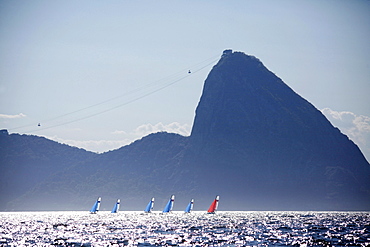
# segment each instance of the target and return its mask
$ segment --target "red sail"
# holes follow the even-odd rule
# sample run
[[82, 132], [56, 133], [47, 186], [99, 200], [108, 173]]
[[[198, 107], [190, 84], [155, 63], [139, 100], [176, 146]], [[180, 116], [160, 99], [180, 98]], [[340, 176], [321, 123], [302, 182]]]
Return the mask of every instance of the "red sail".
[[216, 196], [216, 199], [213, 201], [208, 210], [208, 213], [214, 213], [217, 209], [219, 198], [219, 196]]

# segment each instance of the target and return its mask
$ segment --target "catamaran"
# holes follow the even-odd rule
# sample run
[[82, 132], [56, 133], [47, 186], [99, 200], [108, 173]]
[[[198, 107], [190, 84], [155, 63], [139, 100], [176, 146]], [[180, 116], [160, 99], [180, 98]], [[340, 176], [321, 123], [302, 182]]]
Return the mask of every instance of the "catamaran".
[[150, 213], [152, 210], [154, 206], [154, 196], [148, 204], [144, 211], [146, 213]]
[[173, 195], [171, 195], [171, 196], [163, 211], [163, 213], [167, 213], [171, 212], [173, 207], [174, 203], [175, 196]]
[[119, 212], [120, 204], [120, 199], [117, 199], [117, 201], [112, 210], [111, 213], [118, 213]]
[[191, 200], [185, 210], [185, 213], [190, 213], [193, 208], [194, 200], [195, 199], [191, 199]]
[[101, 198], [100, 196], [94, 204], [90, 211], [90, 213], [94, 214], [98, 212], [100, 207]]
[[217, 195], [215, 199], [210, 206], [207, 212], [209, 213], [207, 214], [214, 214], [217, 210], [219, 200], [219, 196]]

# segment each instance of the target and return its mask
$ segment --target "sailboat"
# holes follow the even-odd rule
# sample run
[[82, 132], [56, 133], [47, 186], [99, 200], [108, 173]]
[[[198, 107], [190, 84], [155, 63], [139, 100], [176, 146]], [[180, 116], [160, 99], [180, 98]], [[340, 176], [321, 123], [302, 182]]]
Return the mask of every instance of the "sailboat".
[[171, 195], [171, 196], [163, 211], [163, 213], [167, 213], [171, 212], [173, 207], [174, 203], [175, 196], [173, 195]]
[[191, 199], [191, 200], [185, 210], [185, 213], [190, 213], [193, 208], [194, 200], [195, 199]]
[[94, 214], [98, 212], [100, 207], [101, 198], [100, 196], [94, 204], [90, 211], [93, 215]]
[[210, 206], [207, 212], [209, 213], [207, 214], [214, 214], [217, 210], [219, 200], [219, 196], [217, 195], [215, 199]]
[[120, 199], [117, 199], [117, 201], [112, 210], [111, 213], [118, 213], [119, 212], [120, 204]]
[[148, 204], [144, 211], [144, 212], [149, 213], [151, 212], [154, 206], [154, 196]]

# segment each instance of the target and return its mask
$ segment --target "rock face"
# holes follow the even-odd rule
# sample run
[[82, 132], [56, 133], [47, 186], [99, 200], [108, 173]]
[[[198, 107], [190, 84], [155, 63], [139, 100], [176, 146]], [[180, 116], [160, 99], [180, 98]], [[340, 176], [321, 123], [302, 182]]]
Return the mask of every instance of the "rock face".
[[245, 206], [255, 209], [272, 209], [276, 208], [295, 209], [334, 209], [355, 208], [362, 209], [369, 208], [370, 167], [358, 147], [329, 122], [320, 111], [293, 91], [279, 78], [267, 69], [257, 58], [238, 52], [225, 51], [221, 59], [212, 70], [205, 82], [202, 96], [198, 105], [190, 140], [192, 148], [186, 156], [192, 162], [197, 163], [197, 167], [217, 178], [214, 182], [215, 191], [223, 191], [227, 197], [233, 191], [231, 200], [236, 200], [234, 204], [240, 207]]
[[[88, 210], [98, 196], [103, 197], [101, 210], [110, 210], [117, 198], [121, 198], [122, 210], [143, 210], [151, 197], [156, 197], [155, 210], [161, 210], [172, 193], [176, 195], [174, 210], [183, 210], [191, 198], [195, 199], [195, 210], [206, 210], [216, 194], [221, 196], [219, 210], [370, 210], [370, 166], [356, 145], [331, 124], [316, 108], [289, 88], [283, 81], [271, 72], [255, 57], [227, 50], [214, 67], [205, 82], [202, 95], [197, 108], [191, 136], [185, 137], [176, 134], [162, 133], [152, 134], [119, 149], [102, 154], [93, 154], [37, 137], [10, 135], [5, 131], [0, 132], [1, 174], [0, 188], [6, 199], [2, 196], [0, 210]], [[19, 191], [12, 187], [20, 180], [28, 182]]]

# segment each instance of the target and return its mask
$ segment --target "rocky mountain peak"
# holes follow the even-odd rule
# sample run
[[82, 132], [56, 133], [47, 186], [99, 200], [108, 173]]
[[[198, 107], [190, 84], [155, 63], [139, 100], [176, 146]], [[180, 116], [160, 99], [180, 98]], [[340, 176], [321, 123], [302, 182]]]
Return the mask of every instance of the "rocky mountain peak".
[[[287, 199], [284, 195], [290, 195], [289, 199], [298, 202], [298, 197], [304, 194], [307, 200], [320, 201], [322, 205], [330, 205], [335, 200], [348, 200], [357, 201], [368, 192], [359, 188], [370, 187], [370, 167], [358, 147], [329, 122], [322, 113], [311, 104], [296, 93], [278, 77], [266, 68], [258, 58], [239, 52], [233, 52], [227, 49], [209, 74], [205, 82], [202, 95], [197, 108], [190, 140], [193, 146], [189, 156], [197, 157], [198, 167], [202, 167], [203, 171], [217, 170], [229, 183], [224, 184], [229, 192], [244, 183], [245, 187], [256, 187], [255, 191], [250, 191], [250, 196], [254, 197], [253, 193], [265, 194], [278, 201]], [[353, 170], [360, 171], [353, 177]]]

